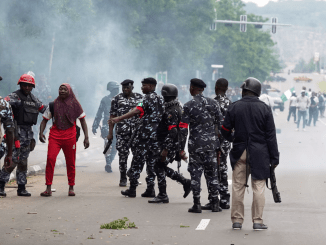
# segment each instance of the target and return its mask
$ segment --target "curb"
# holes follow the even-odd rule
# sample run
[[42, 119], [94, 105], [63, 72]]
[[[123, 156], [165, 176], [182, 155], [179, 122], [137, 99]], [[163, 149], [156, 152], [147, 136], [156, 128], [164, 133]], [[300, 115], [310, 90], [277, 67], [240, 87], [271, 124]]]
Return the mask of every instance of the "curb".
[[[33, 165], [28, 167], [27, 174], [27, 176], [34, 175], [36, 174], [45, 172], [46, 165], [46, 161]], [[99, 151], [104, 150], [100, 147], [98, 147], [93, 149], [86, 151], [88, 152], [81, 152], [76, 154], [76, 160], [87, 157], [98, 152]], [[55, 166], [56, 168], [60, 167], [64, 167], [66, 165], [64, 157], [62, 158], [64, 159], [57, 159]], [[14, 180], [16, 179], [16, 175], [12, 172], [10, 176], [10, 180]]]

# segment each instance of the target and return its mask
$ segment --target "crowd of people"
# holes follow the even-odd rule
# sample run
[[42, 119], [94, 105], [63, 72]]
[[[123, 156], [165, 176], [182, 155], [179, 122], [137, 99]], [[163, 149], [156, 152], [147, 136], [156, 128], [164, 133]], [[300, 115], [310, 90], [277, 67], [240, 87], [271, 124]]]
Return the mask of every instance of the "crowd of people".
[[[151, 198], [147, 203], [169, 203], [166, 176], [182, 184], [185, 198], [192, 192], [193, 196], [193, 206], [187, 210], [191, 213], [201, 213], [203, 209], [219, 213], [224, 209], [231, 209], [232, 229], [241, 229], [244, 218], [244, 195], [250, 173], [253, 192], [252, 214], [253, 230], [267, 230], [262, 218], [265, 201], [264, 191], [266, 179], [270, 177], [270, 169], [279, 165], [279, 156], [274, 121], [271, 108], [259, 99], [261, 92], [261, 82], [254, 78], [247, 78], [237, 92], [241, 91], [241, 99], [232, 103], [228, 96], [228, 81], [222, 77], [215, 82], [215, 98], [204, 96], [206, 85], [203, 80], [195, 78], [190, 80], [188, 95], [189, 99], [182, 105], [178, 98], [185, 91], [172, 84], [158, 84], [154, 78], [144, 78], [141, 88], [143, 94], [134, 93], [134, 80], [126, 79], [121, 84], [123, 93], [119, 93], [119, 83], [109, 81], [107, 88], [111, 94], [102, 99], [91, 130], [95, 135], [102, 119], [101, 136], [106, 143], [112, 142], [111, 150], [105, 155], [107, 172], [112, 172], [111, 164], [117, 151], [119, 155], [120, 187], [126, 187], [129, 177], [129, 188], [120, 192], [124, 196], [134, 198], [137, 194], [137, 188], [141, 173], [146, 163], [146, 190], [140, 196]], [[32, 125], [36, 125], [39, 113], [44, 114], [39, 131], [39, 141], [46, 143], [44, 131], [48, 121], [52, 119], [52, 125], [50, 129], [45, 178], [46, 190], [39, 194], [44, 197], [52, 196], [51, 188], [56, 158], [60, 150], [63, 150], [66, 160], [68, 183], [68, 196], [75, 196], [74, 188], [75, 182], [76, 143], [80, 134], [80, 129], [75, 122], [79, 118], [84, 135], [84, 149], [89, 147], [88, 131], [84, 112], [70, 85], [66, 83], [60, 84], [58, 97], [46, 106], [31, 92], [36, 86], [33, 74], [29, 73], [21, 76], [18, 82], [20, 89], [0, 100], [0, 115], [6, 134], [2, 143], [2, 156], [6, 153], [4, 165], [0, 173], [0, 197], [6, 197], [5, 186], [9, 180], [10, 174], [17, 166], [16, 177], [18, 185], [17, 196], [32, 196], [26, 189], [27, 164], [30, 151], [35, 147]], [[189, 180], [168, 165], [174, 161], [178, 162], [178, 167], [182, 160], [188, 162]], [[201, 206], [201, 177], [204, 172], [208, 193], [208, 203]], [[232, 200], [230, 206], [230, 195], [228, 187], [228, 173], [227, 158], [229, 154], [233, 172], [232, 181]], [[130, 151], [133, 155], [131, 164], [128, 170], [127, 161]], [[156, 177], [159, 191], [156, 195], [155, 184]], [[185, 151], [188, 138], [188, 157]]]

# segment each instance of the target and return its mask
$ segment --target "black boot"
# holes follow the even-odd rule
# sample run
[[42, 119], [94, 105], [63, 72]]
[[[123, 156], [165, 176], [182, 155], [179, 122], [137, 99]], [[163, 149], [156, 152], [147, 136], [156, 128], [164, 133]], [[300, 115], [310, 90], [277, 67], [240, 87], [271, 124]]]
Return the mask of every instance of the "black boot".
[[30, 194], [26, 189], [24, 184], [18, 184], [17, 195], [20, 196], [24, 196], [28, 197], [31, 196], [31, 192]]
[[154, 186], [148, 187], [150, 186], [148, 186], [145, 192], [140, 195], [143, 197], [155, 197], [155, 193]]
[[214, 197], [216, 198], [212, 198], [211, 207], [212, 212], [221, 212], [222, 210], [222, 209], [219, 205], [220, 202], [219, 201], [218, 197]]
[[0, 182], [0, 197], [6, 197], [6, 193], [4, 189], [5, 187], [5, 182], [1, 181]]
[[132, 197], [132, 198], [136, 197], [136, 186], [131, 185], [130, 188], [124, 191], [121, 191], [121, 194], [125, 196]]
[[212, 205], [212, 201], [211, 194], [209, 194], [208, 199], [209, 201], [206, 205], [202, 206], [201, 207], [202, 210], [212, 210], [212, 206], [210, 205]]
[[126, 172], [120, 172], [120, 181], [119, 185], [120, 187], [124, 187], [127, 186], [127, 179]]
[[220, 205], [221, 208], [224, 209], [230, 209], [230, 203], [229, 205], [230, 198], [230, 194], [226, 194], [228, 195], [221, 196]]
[[188, 212], [195, 213], [200, 213], [202, 212], [201, 207], [200, 201], [200, 197], [194, 197], [194, 206], [193, 204], [192, 208], [188, 209]]
[[189, 179], [185, 179], [184, 183], [183, 184], [184, 193], [183, 197], [186, 198], [189, 194], [191, 191], [191, 180]]
[[163, 187], [159, 187], [159, 194], [153, 199], [148, 201], [148, 203], [169, 203], [169, 199], [166, 193], [166, 186], [161, 186]]

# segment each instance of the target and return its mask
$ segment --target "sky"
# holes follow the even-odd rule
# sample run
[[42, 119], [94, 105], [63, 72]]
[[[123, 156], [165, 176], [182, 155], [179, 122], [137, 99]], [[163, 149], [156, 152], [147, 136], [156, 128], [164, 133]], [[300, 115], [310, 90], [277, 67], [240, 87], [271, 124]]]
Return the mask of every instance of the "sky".
[[270, 1], [274, 1], [275, 2], [279, 0], [241, 0], [246, 3], [248, 2], [252, 2], [255, 3], [260, 7], [264, 6], [265, 5]]

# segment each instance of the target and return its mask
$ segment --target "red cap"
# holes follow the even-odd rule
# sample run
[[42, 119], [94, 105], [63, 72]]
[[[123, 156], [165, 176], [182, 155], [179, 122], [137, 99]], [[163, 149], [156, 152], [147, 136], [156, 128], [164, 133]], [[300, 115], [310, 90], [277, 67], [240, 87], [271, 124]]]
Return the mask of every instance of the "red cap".
[[35, 80], [33, 76], [25, 74], [23, 74], [20, 78], [17, 84], [18, 85], [21, 83], [27, 83], [32, 84], [35, 89]]

